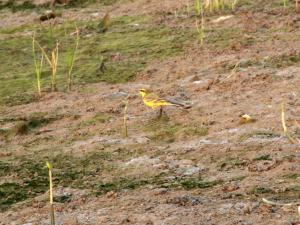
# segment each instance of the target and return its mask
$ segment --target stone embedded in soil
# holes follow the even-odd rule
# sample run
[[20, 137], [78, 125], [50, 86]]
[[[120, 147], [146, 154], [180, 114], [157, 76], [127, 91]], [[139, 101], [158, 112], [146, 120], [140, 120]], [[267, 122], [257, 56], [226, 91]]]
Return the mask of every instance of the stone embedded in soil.
[[195, 167], [193, 166], [191, 167], [186, 169], [181, 173], [186, 176], [190, 176], [193, 175], [198, 174], [203, 171], [206, 169], [204, 169], [199, 167]]
[[126, 166], [134, 166], [138, 167], [140, 166], [155, 165], [160, 163], [160, 159], [156, 158], [151, 158], [148, 156], [142, 156], [140, 157], [134, 158], [124, 164]]
[[234, 205], [231, 203], [227, 203], [220, 205], [220, 207], [218, 208], [218, 212], [221, 214], [228, 214], [233, 207]]
[[124, 98], [128, 96], [129, 94], [130, 93], [122, 92], [114, 92], [116, 93], [105, 94], [104, 97], [112, 100], [117, 99]]

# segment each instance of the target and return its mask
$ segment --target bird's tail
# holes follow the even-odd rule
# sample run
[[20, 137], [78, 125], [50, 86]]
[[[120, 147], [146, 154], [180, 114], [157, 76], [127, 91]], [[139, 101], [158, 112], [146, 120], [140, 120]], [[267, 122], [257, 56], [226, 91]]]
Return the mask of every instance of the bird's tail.
[[186, 109], [190, 109], [192, 106], [184, 102], [179, 101], [172, 99], [171, 99], [166, 100], [172, 104], [172, 105]]

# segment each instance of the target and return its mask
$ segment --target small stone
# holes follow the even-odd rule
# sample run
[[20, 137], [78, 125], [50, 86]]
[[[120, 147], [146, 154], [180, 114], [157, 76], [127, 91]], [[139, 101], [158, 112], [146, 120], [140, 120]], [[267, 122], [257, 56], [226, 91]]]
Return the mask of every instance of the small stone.
[[137, 143], [140, 144], [145, 144], [149, 143], [150, 139], [146, 137], [137, 137], [136, 140]]
[[239, 202], [241, 203], [236, 203], [234, 206], [235, 209], [241, 213], [246, 214], [247, 214], [251, 213], [252, 209], [251, 205], [249, 204], [251, 203], [247, 203]]
[[113, 199], [117, 198], [118, 194], [116, 192], [112, 191], [108, 192], [106, 194], [107, 199], [108, 198], [113, 198]]
[[114, 92], [116, 93], [112, 93], [104, 95], [105, 98], [111, 99], [115, 99], [124, 98], [128, 96], [130, 94], [123, 92]]
[[229, 212], [233, 207], [234, 205], [230, 203], [226, 203], [226, 204], [221, 205], [219, 209], [218, 210], [220, 214], [225, 214], [229, 213]]
[[168, 189], [166, 188], [159, 188], [154, 190], [154, 195], [162, 195], [167, 193], [168, 191]]
[[191, 167], [189, 168], [183, 172], [183, 175], [190, 176], [198, 173], [202, 170], [198, 167]]
[[78, 225], [79, 224], [77, 218], [73, 216], [67, 216], [67, 217], [63, 219], [63, 221], [62, 225]]

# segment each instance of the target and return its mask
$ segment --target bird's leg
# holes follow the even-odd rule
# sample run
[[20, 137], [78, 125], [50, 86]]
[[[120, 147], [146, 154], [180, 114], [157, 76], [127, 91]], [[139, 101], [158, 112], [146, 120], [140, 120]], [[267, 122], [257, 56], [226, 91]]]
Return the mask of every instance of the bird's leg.
[[163, 109], [163, 107], [161, 105], [159, 112], [159, 118], [162, 117]]

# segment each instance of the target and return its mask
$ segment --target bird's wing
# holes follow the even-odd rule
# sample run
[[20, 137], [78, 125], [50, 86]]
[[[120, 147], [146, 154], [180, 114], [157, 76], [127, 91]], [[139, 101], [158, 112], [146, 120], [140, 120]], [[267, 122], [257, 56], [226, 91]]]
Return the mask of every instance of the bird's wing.
[[149, 93], [151, 94], [148, 94], [143, 98], [147, 101], [155, 101], [159, 99], [160, 99], [159, 96], [153, 93]]
[[174, 105], [182, 107], [186, 109], [193, 107], [191, 105], [186, 103], [186, 102], [174, 99], [168, 98], [165, 100], [168, 101], [168, 102], [173, 104]]

